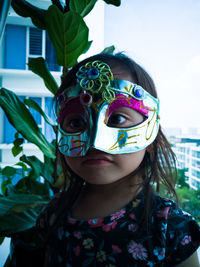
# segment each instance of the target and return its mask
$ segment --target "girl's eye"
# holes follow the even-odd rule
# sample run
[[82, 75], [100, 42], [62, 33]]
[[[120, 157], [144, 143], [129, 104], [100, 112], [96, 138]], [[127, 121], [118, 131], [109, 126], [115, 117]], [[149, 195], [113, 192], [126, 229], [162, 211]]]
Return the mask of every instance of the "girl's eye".
[[72, 133], [79, 132], [85, 129], [87, 124], [85, 120], [84, 121], [83, 117], [79, 116], [73, 116], [75, 117], [67, 118], [65, 119], [63, 125], [62, 129], [63, 128], [66, 132], [68, 132]]
[[122, 115], [118, 114], [112, 114], [109, 119], [107, 125], [112, 127], [113, 125], [113, 127], [124, 123], [126, 122], [126, 118]]

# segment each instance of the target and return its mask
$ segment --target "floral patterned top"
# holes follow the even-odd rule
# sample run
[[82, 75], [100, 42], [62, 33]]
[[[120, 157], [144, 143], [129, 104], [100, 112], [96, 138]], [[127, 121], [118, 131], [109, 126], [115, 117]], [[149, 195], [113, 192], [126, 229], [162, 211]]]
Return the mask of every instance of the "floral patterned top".
[[[200, 233], [198, 225], [192, 217], [181, 209], [177, 207], [176, 203], [168, 199], [162, 198], [156, 194], [154, 197], [154, 208], [151, 216], [148, 232], [145, 227], [140, 228], [141, 218], [144, 208], [144, 190], [141, 193], [123, 208], [104, 218], [85, 220], [78, 220], [71, 217], [69, 213], [63, 216], [48, 243], [48, 267], [65, 267], [78, 266], [82, 267], [91, 266], [99, 266], [110, 267], [121, 266], [126, 267], [133, 266], [137, 267], [142, 266], [175, 266], [190, 256], [198, 248], [200, 241]], [[44, 239], [48, 231], [48, 228], [56, 214], [48, 215], [48, 208], [41, 215], [38, 220], [37, 226], [40, 234]]]

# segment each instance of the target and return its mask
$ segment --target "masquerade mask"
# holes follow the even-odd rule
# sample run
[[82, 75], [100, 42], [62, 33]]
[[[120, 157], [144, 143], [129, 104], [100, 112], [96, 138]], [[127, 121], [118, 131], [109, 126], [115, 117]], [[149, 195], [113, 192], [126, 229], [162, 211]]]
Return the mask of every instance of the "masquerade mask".
[[[122, 154], [136, 152], [145, 148], [153, 142], [157, 135], [159, 127], [159, 101], [151, 95], [140, 86], [131, 82], [124, 80], [114, 80], [113, 75], [108, 65], [100, 61], [89, 62], [85, 65], [80, 67], [77, 73], [77, 85], [67, 88], [58, 98], [57, 105], [58, 127], [58, 147], [61, 153], [71, 157], [84, 156], [90, 147], [112, 154]], [[133, 125], [128, 125], [128, 127], [114, 127], [120, 125], [119, 118], [123, 121], [123, 117], [112, 116], [122, 107], [127, 107], [140, 113], [144, 119], [139, 124]], [[114, 124], [109, 122], [114, 120]]]

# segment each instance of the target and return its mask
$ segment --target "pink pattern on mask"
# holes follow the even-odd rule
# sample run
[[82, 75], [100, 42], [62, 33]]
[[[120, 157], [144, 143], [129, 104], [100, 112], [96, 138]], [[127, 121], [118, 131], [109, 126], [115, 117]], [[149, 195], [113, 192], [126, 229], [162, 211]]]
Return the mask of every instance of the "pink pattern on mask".
[[112, 113], [117, 109], [121, 107], [128, 107], [133, 109], [139, 112], [144, 115], [148, 115], [148, 107], [145, 107], [142, 100], [137, 100], [131, 97], [130, 98], [126, 96], [123, 94], [116, 94], [116, 97], [114, 101], [109, 105], [108, 118], [109, 118]]

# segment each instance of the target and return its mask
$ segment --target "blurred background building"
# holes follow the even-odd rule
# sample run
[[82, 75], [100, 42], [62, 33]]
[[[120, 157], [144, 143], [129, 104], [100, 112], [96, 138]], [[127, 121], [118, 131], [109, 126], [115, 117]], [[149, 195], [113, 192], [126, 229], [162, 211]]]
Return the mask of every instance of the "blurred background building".
[[185, 169], [186, 181], [188, 183], [189, 187], [195, 190], [200, 189], [200, 136], [199, 129], [197, 128], [190, 128], [186, 129], [176, 128], [167, 129], [166, 127], [165, 131], [176, 155], [178, 163], [178, 168], [181, 169]]

